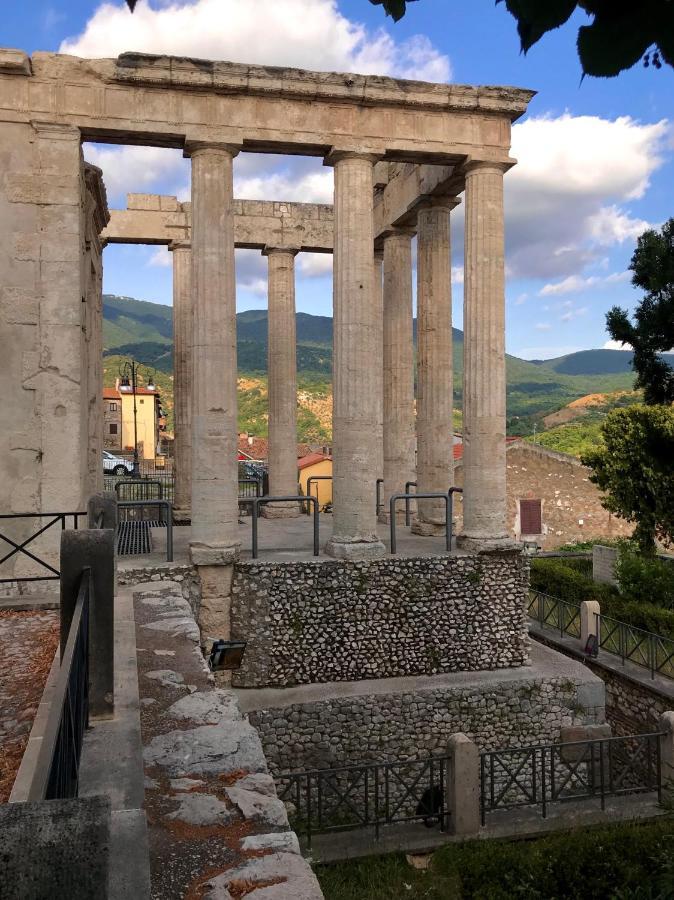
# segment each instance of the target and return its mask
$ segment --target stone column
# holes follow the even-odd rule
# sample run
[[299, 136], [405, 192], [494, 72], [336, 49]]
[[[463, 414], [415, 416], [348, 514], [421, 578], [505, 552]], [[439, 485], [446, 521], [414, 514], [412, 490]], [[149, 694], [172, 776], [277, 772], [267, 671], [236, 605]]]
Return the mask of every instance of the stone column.
[[192, 440], [193, 328], [192, 277], [191, 246], [190, 241], [174, 241], [168, 246], [173, 255], [173, 324], [174, 346], [174, 446], [175, 494], [173, 510], [174, 521], [178, 523], [189, 523], [191, 518], [192, 466]]
[[[450, 210], [459, 203], [453, 198], [438, 198], [424, 202], [418, 213], [417, 226], [417, 407], [416, 423], [417, 443], [417, 492], [446, 492], [453, 484], [453, 364], [450, 229]], [[412, 532], [422, 535], [444, 534], [446, 524], [444, 501], [427, 500], [418, 502], [418, 515], [412, 525]]]
[[[298, 490], [297, 447], [297, 397], [295, 285], [294, 258], [298, 250], [266, 247], [263, 253], [268, 259], [268, 364], [269, 438], [268, 462], [269, 466], [269, 494], [274, 495], [296, 495]], [[272, 518], [285, 518], [298, 516], [300, 511], [297, 503], [263, 507], [263, 515]]]
[[[411, 242], [414, 232], [409, 229], [396, 229], [384, 234], [383, 330], [384, 414], [383, 448], [384, 464], [383, 508], [378, 519], [383, 522], [389, 521], [389, 499], [392, 494], [404, 492], [406, 482], [415, 480], [413, 303], [412, 296], [412, 261]], [[398, 503], [398, 519], [404, 519], [404, 503]]]
[[198, 144], [186, 148], [192, 160], [192, 278], [193, 316], [192, 447], [191, 557], [193, 563], [202, 566], [222, 566], [233, 561], [238, 554], [237, 379], [233, 196], [233, 159], [238, 151], [230, 146], [206, 146]]
[[374, 389], [376, 393], [378, 406], [378, 412], [375, 442], [377, 457], [377, 478], [384, 478], [383, 423], [384, 410], [383, 405], [383, 277], [383, 261], [384, 257], [383, 250], [375, 250], [374, 257], [374, 297], [376, 309], [376, 319], [379, 332], [376, 340], [379, 351], [379, 363], [376, 368], [376, 377]]
[[464, 476], [463, 531], [459, 538], [460, 547], [471, 550], [489, 549], [509, 544], [506, 515], [505, 399], [505, 339], [503, 167], [497, 164], [477, 161], [466, 166], [466, 200], [464, 298], [463, 464]]
[[340, 558], [360, 559], [382, 556], [386, 551], [376, 532], [375, 491], [379, 460], [374, 443], [378, 420], [377, 369], [380, 364], [380, 328], [374, 284], [373, 241], [373, 165], [376, 157], [369, 154], [333, 153], [329, 160], [335, 167], [333, 315], [334, 343], [333, 362], [333, 534], [325, 549], [328, 554]]

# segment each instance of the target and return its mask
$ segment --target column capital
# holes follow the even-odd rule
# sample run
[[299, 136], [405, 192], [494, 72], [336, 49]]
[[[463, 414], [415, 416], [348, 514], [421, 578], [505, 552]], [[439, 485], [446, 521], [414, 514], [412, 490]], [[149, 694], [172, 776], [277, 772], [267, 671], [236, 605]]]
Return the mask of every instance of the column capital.
[[79, 128], [68, 124], [37, 120], [31, 120], [30, 124], [36, 133], [42, 137], [58, 140], [66, 140], [81, 141], [81, 133]]
[[446, 209], [448, 213], [458, 206], [461, 202], [460, 198], [455, 196], [445, 196], [421, 195], [418, 199], [415, 205], [415, 211], [418, 212], [427, 209]]
[[416, 235], [417, 227], [405, 226], [399, 227], [391, 227], [380, 233], [377, 239], [378, 243], [381, 241], [385, 243], [386, 241], [394, 238], [412, 240], [410, 239]]
[[324, 158], [324, 166], [333, 166], [345, 160], [363, 160], [369, 162], [373, 165], [381, 160], [384, 154], [383, 151], [370, 148], [364, 148], [355, 150], [351, 149], [341, 149], [333, 147]]
[[241, 146], [233, 144], [196, 140], [186, 140], [184, 145], [183, 158], [193, 158], [198, 154], [210, 153], [227, 155], [232, 158], [236, 157], [241, 150]]
[[300, 252], [300, 248], [290, 246], [286, 247], [267, 245], [265, 245], [261, 252], [262, 256], [266, 256], [268, 257], [275, 254], [290, 254], [294, 257]]
[[384, 253], [383, 248], [375, 247], [374, 252], [374, 258], [375, 262], [379, 263], [383, 263]]
[[503, 174], [516, 164], [516, 160], [512, 159], [505, 161], [496, 161], [473, 159], [468, 159], [463, 166], [463, 172], [468, 176], [480, 172], [488, 173], [487, 172]]
[[191, 251], [192, 246], [190, 240], [186, 239], [182, 239], [171, 241], [168, 245], [168, 250], [171, 252], [178, 251], [182, 250]]

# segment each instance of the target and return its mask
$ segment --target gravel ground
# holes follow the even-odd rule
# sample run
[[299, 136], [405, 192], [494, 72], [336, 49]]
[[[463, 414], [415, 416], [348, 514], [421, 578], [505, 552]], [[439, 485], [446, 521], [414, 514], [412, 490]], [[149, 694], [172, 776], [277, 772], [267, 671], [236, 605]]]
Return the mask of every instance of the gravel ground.
[[0, 803], [7, 803], [19, 767], [59, 640], [59, 615], [57, 611], [35, 612], [0, 612]]

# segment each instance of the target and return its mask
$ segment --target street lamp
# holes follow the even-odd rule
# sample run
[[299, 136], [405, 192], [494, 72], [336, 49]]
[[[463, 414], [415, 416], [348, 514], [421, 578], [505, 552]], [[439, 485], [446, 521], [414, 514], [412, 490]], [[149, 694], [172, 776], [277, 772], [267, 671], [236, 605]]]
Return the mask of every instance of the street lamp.
[[[137, 427], [137, 410], [136, 397], [138, 381], [139, 365], [135, 360], [131, 359], [120, 365], [119, 373], [120, 375], [120, 388], [126, 388], [131, 387], [133, 398], [134, 445], [132, 478], [140, 478], [140, 470], [138, 452]], [[148, 390], [154, 391], [155, 387], [154, 382], [154, 374], [148, 378]]]

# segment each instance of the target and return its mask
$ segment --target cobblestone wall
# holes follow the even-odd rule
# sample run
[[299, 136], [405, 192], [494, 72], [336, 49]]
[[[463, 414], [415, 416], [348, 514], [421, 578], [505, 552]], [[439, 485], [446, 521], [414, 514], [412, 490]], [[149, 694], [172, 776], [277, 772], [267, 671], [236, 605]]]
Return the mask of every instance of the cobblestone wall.
[[155, 567], [149, 566], [136, 569], [118, 569], [117, 585], [134, 585], [160, 581], [179, 585], [183, 598], [188, 601], [195, 619], [198, 621], [201, 602], [201, 583], [195, 567], [188, 565], [169, 564]]
[[514, 683], [500, 682], [495, 675], [487, 684], [455, 688], [337, 697], [328, 700], [249, 712], [250, 721], [259, 731], [267, 759], [274, 773], [309, 768], [323, 768], [367, 761], [413, 760], [446, 750], [449, 737], [456, 732], [463, 732], [476, 741], [481, 751], [558, 741], [562, 725], [598, 724], [604, 721], [603, 686], [590, 674], [585, 681], [571, 678], [523, 678]]
[[243, 666], [234, 676], [234, 684], [241, 687], [286, 686], [295, 684], [520, 667], [528, 661], [529, 641], [524, 610], [528, 581], [528, 564], [519, 552], [455, 557], [400, 558], [361, 562], [238, 563], [232, 584], [231, 615], [232, 637], [249, 641]]

